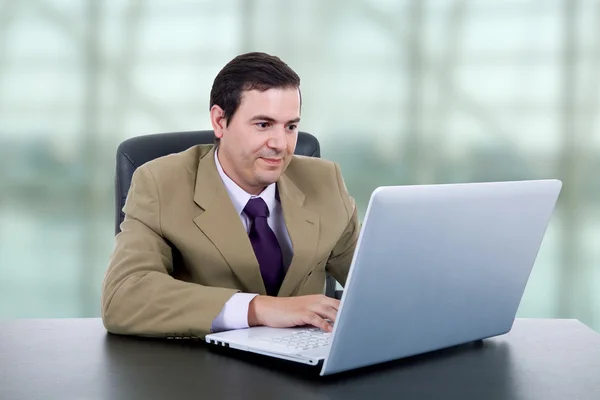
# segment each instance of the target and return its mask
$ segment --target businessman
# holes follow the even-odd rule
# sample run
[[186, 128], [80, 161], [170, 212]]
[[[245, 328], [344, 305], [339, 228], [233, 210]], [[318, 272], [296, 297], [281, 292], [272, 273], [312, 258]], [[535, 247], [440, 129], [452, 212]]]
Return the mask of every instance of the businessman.
[[287, 327], [312, 324], [330, 332], [340, 301], [323, 295], [327, 271], [344, 286], [360, 229], [355, 203], [347, 191], [338, 165], [330, 161], [294, 155], [301, 112], [300, 80], [297, 74], [279, 58], [262, 53], [248, 53], [234, 58], [216, 76], [210, 93], [210, 119], [215, 135], [215, 145], [202, 145], [146, 163], [135, 171], [124, 209], [125, 214], [102, 286], [102, 317], [107, 330], [114, 333], [153, 336], [202, 337], [211, 332], [257, 326]]

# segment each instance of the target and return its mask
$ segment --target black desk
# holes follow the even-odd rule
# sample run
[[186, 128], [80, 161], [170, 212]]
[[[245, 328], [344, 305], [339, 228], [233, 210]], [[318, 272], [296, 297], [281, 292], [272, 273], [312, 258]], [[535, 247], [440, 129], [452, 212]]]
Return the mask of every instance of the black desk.
[[219, 349], [211, 350], [202, 342], [124, 337], [107, 334], [99, 319], [64, 319], [60, 320], [23, 320], [0, 323], [0, 400], [36, 399], [128, 399], [246, 399], [383, 399], [561, 399], [600, 399], [600, 335], [575, 320], [517, 320], [511, 333], [479, 344], [469, 344], [383, 365], [324, 378], [308, 367], [243, 353], [238, 357]]

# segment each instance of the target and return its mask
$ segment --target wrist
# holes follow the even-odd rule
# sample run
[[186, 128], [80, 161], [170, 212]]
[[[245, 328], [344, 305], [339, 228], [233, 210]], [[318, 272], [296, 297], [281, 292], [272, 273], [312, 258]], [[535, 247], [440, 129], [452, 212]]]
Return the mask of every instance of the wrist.
[[253, 298], [250, 302], [248, 308], [248, 326], [251, 327], [256, 326], [260, 326], [265, 325], [261, 318], [264, 302], [268, 296], [258, 295]]

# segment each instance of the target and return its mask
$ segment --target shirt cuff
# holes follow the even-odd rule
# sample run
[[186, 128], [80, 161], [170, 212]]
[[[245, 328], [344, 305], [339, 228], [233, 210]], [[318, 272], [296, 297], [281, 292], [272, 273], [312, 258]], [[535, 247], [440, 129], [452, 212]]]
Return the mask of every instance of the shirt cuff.
[[223, 331], [248, 328], [248, 313], [249, 303], [259, 294], [241, 293], [236, 293], [226, 302], [222, 310], [213, 321], [211, 329], [212, 333]]

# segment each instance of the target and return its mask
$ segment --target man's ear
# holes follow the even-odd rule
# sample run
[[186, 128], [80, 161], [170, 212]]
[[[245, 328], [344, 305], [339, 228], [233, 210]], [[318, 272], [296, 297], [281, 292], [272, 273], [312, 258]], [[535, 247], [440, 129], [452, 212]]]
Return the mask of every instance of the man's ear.
[[227, 125], [226, 120], [224, 116], [225, 115], [224, 111], [221, 107], [217, 105], [213, 105], [210, 110], [210, 116], [211, 124], [215, 133], [215, 137], [219, 139], [223, 136], [223, 132]]

